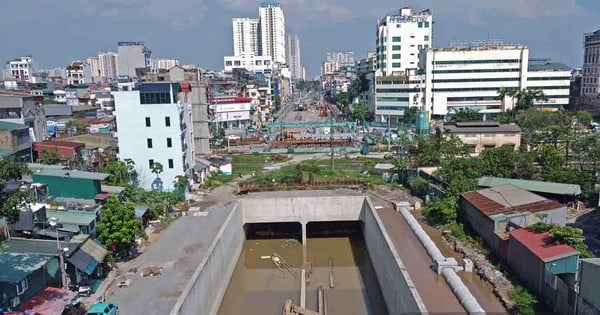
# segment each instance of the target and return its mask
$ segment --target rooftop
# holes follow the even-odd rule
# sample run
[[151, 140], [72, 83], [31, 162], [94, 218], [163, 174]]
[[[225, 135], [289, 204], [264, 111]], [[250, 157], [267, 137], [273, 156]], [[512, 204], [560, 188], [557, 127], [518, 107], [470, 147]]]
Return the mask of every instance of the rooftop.
[[88, 225], [94, 221], [97, 216], [95, 211], [62, 210], [46, 210], [47, 217], [53, 217], [57, 218], [59, 223], [68, 224], [84, 225]]
[[528, 71], [533, 71], [531, 72], [540, 71], [570, 71], [573, 69], [563, 63], [555, 62], [549, 59], [529, 59], [528, 67]]
[[66, 306], [72, 303], [77, 297], [77, 292], [73, 292], [69, 290], [51, 287], [46, 287], [19, 307], [20, 310], [37, 314], [62, 314]]
[[477, 121], [475, 122], [457, 122], [452, 125], [444, 125], [443, 129], [450, 133], [494, 133], [513, 132], [517, 133], [522, 131], [519, 126], [515, 124], [501, 124], [497, 122], [491, 121]]
[[[46, 255], [26, 253], [0, 252], [0, 268], [2, 271], [0, 274], [0, 282], [9, 283], [17, 283], [24, 279], [32, 272], [41, 268], [47, 264], [53, 257]], [[54, 250], [56, 253], [56, 242], [54, 242]]]
[[[37, 254], [49, 256], [53, 256], [57, 255], [57, 245], [56, 240], [28, 239], [11, 237], [4, 242], [4, 247], [0, 253], [22, 253]], [[68, 258], [80, 245], [80, 243], [72, 242], [61, 242], [61, 246], [68, 248], [66, 255]]]
[[65, 138], [63, 138], [63, 141], [72, 141], [77, 142], [84, 143], [87, 149], [100, 148], [104, 148], [117, 147], [118, 143], [117, 139], [109, 136], [86, 134]]
[[510, 231], [510, 237], [515, 239], [526, 247], [539, 258], [543, 261], [547, 262], [573, 255], [578, 255], [579, 253], [569, 245], [563, 244], [555, 244], [554, 237], [549, 232], [541, 233], [536, 233], [529, 229], [518, 229]]
[[462, 197], [485, 215], [490, 216], [497, 214], [505, 214], [525, 212], [531, 212], [531, 213], [550, 210], [565, 207], [560, 203], [547, 199], [530, 192], [511, 185], [503, 185], [485, 189], [463, 193]]
[[29, 126], [22, 124], [15, 123], [3, 121], [0, 121], [0, 130], [10, 131], [14, 131], [18, 130], [27, 129], [29, 128]]
[[33, 176], [37, 175], [42, 176], [50, 176], [72, 178], [84, 179], [97, 180], [105, 180], [110, 174], [103, 173], [89, 172], [73, 170], [51, 169], [44, 169], [42, 170], [37, 170], [33, 175]]
[[82, 143], [72, 142], [68, 141], [52, 140], [47, 140], [49, 141], [40, 142], [35, 144], [35, 146], [41, 146], [62, 147], [71, 148], [75, 149], [84, 146], [84, 144]]
[[10, 150], [0, 149], [0, 158], [1, 158], [12, 155], [13, 153], [14, 152]]
[[462, 41], [451, 41], [449, 47], [433, 48], [429, 48], [427, 49], [435, 52], [448, 51], [474, 51], [497, 50], [518, 50], [527, 49], [526, 45], [504, 43], [504, 40], [494, 39], [488, 39], [486, 40]]
[[489, 177], [484, 176], [478, 179], [478, 186], [483, 187], [491, 187], [505, 185], [509, 184], [524, 190], [542, 193], [546, 193], [560, 195], [576, 196], [581, 194], [581, 187], [576, 184], [568, 184], [549, 182], [529, 180]]

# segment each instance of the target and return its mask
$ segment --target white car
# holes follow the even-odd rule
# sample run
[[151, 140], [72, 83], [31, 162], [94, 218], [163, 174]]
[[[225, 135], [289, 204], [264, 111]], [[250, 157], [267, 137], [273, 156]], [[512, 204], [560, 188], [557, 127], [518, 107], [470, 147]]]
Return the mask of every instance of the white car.
[[241, 139], [241, 137], [237, 135], [231, 135], [227, 136], [227, 139], [232, 140], [237, 140]]

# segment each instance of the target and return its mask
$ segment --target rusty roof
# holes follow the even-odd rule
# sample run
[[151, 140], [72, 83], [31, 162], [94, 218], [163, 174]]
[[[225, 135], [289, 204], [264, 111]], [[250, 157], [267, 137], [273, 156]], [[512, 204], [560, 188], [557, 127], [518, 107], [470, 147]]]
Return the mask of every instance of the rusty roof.
[[[542, 197], [515, 187], [511, 191], [513, 194], [518, 193], [521, 200], [513, 199], [511, 195], [504, 195], [500, 194], [503, 201], [502, 203], [489, 196], [490, 192], [499, 193], [491, 189], [485, 189], [477, 191], [466, 192], [461, 195], [463, 199], [464, 199], [485, 215], [490, 216], [497, 214], [507, 214], [523, 212], [529, 212], [533, 213], [565, 207], [560, 203]], [[530, 200], [524, 202], [523, 200]]]

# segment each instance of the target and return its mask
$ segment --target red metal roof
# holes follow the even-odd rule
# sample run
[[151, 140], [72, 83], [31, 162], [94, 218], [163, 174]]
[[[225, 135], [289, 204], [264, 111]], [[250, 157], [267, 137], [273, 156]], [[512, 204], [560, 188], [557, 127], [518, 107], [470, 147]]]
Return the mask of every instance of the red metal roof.
[[488, 216], [496, 214], [506, 214], [518, 212], [529, 212], [533, 213], [537, 212], [550, 210], [565, 207], [560, 203], [548, 199], [511, 207], [507, 207], [487, 197], [476, 191], [462, 193], [462, 197], [470, 203], [477, 209]]
[[18, 308], [22, 311], [39, 313], [45, 315], [61, 315], [66, 305], [70, 304], [73, 299], [77, 296], [78, 293], [67, 290], [51, 287], [46, 287], [45, 289], [38, 293], [23, 304]]
[[248, 103], [252, 101], [252, 98], [240, 97], [222, 97], [220, 98], [214, 98], [210, 100], [210, 103], [215, 103], [219, 104], [226, 103]]
[[541, 233], [535, 233], [527, 228], [525, 229], [517, 229], [510, 231], [510, 237], [522, 244], [526, 247], [540, 259], [546, 262], [555, 259], [578, 254], [578, 252], [570, 246], [565, 244], [554, 244], [554, 237], [549, 232]]
[[74, 149], [79, 148], [85, 146], [85, 144], [83, 143], [66, 141], [54, 140], [47, 140], [49, 141], [40, 142], [35, 144], [34, 146], [38, 147], [57, 147], [72, 148]]

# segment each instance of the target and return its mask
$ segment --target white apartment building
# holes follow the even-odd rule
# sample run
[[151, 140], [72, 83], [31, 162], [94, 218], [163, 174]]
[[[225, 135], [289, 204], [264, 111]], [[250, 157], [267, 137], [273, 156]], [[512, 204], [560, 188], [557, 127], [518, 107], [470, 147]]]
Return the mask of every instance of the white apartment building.
[[428, 48], [421, 57], [421, 65], [426, 77], [425, 90], [425, 109], [433, 115], [449, 115], [462, 108], [469, 108], [485, 115], [490, 114], [494, 115], [506, 110], [513, 108], [513, 100], [507, 97], [503, 100], [498, 100], [498, 91], [503, 87], [507, 88], [520, 89], [526, 88], [527, 82], [529, 51], [526, 46], [505, 44], [499, 41], [487, 41], [485, 42], [468, 42], [454, 43], [448, 48]]
[[354, 52], [327, 52], [326, 57], [326, 61], [334, 61], [338, 63], [340, 67], [352, 66], [356, 65], [355, 64]]
[[259, 6], [260, 28], [260, 40], [261, 46], [260, 51], [262, 56], [271, 56], [274, 62], [284, 64], [286, 63], [286, 55], [285, 22], [284, 13], [280, 3], [276, 2], [264, 2]]
[[81, 61], [73, 61], [67, 68], [67, 85], [78, 85], [91, 83], [93, 82], [92, 77], [92, 73], [90, 69], [90, 65]]
[[303, 79], [303, 69], [301, 61], [301, 57], [300, 42], [298, 36], [294, 34], [286, 36], [286, 41], [287, 63], [291, 73], [291, 78], [295, 80]]
[[600, 107], [600, 30], [598, 30], [584, 35], [584, 51], [581, 90], [582, 101], [585, 106], [589, 108], [590, 107], [596, 108]]
[[408, 69], [417, 69], [419, 64], [419, 53], [421, 49], [426, 49], [432, 47], [432, 15], [430, 11], [426, 10], [418, 13], [412, 14], [410, 8], [406, 7], [400, 10], [399, 15], [387, 15], [378, 22], [376, 46], [377, 46], [378, 66], [384, 76], [404, 73]]
[[322, 63], [321, 68], [321, 75], [327, 75], [332, 74], [340, 69], [340, 65], [338, 61], [333, 60], [331, 61], [326, 61]]
[[234, 56], [239, 56], [245, 53], [252, 53], [255, 55], [260, 55], [259, 26], [259, 19], [247, 18], [232, 18], [233, 38]]
[[90, 71], [92, 78], [94, 78], [94, 82], [99, 82], [95, 79], [99, 79], [101, 77], [100, 74], [100, 62], [99, 57], [88, 57], [86, 61], [87, 64], [89, 65]]
[[113, 80], [117, 78], [117, 60], [118, 54], [114, 52], [104, 52], [98, 54], [99, 62], [100, 74], [101, 78], [109, 81]]
[[13, 78], [25, 81], [30, 81], [33, 76], [38, 70], [37, 65], [34, 60], [33, 56], [24, 56], [19, 59], [10, 60], [6, 64], [6, 74], [5, 78]]
[[357, 61], [355, 65], [356, 73], [359, 74], [363, 74], [372, 73], [376, 71], [377, 69], [377, 54], [374, 52], [368, 52], [366, 58], [361, 59]]
[[530, 59], [528, 64], [527, 83], [526, 88], [542, 91], [548, 100], [544, 101], [534, 101], [534, 106], [545, 110], [556, 111], [569, 105], [571, 74], [572, 69], [566, 65], [562, 63], [553, 62], [548, 59]]
[[145, 47], [144, 42], [118, 42], [117, 74], [120, 76], [125, 75], [131, 78], [136, 77], [136, 68], [147, 68], [151, 67], [151, 51]]
[[[162, 186], [164, 190], [169, 191], [173, 190], [176, 177], [180, 175], [191, 177], [194, 164], [194, 156], [193, 137], [191, 119], [191, 104], [187, 98], [190, 91], [189, 85], [174, 83], [147, 83], [139, 85], [139, 90], [129, 91], [113, 92], [115, 103], [115, 114], [117, 122], [119, 153], [119, 159], [123, 160], [128, 158], [134, 160], [139, 177], [140, 186], [145, 189], [157, 189]], [[163, 172], [158, 175], [152, 173], [152, 166], [155, 162], [163, 165]]]
[[210, 105], [209, 106], [210, 110], [214, 113], [214, 122], [219, 125], [219, 128], [242, 128], [250, 124], [250, 112], [253, 99], [252, 97], [216, 97], [209, 101]]
[[225, 72], [232, 72], [233, 69], [239, 68], [243, 68], [249, 71], [254, 72], [265, 72], [265, 70], [272, 70], [274, 65], [271, 56], [258, 56], [251, 53], [245, 53], [239, 56], [224, 56], [224, 68]]
[[152, 59], [152, 70], [157, 70], [162, 69], [167, 70], [179, 65], [180, 61], [178, 59], [160, 58], [156, 58]]
[[420, 75], [413, 75], [407, 76], [403, 75], [393, 76], [381, 76], [379, 69], [372, 80], [374, 80], [374, 91], [375, 93], [374, 100], [368, 103], [374, 105], [371, 109], [374, 113], [374, 122], [384, 122], [397, 123], [403, 120], [405, 112], [410, 107], [422, 107], [422, 97], [424, 90], [424, 76]]

